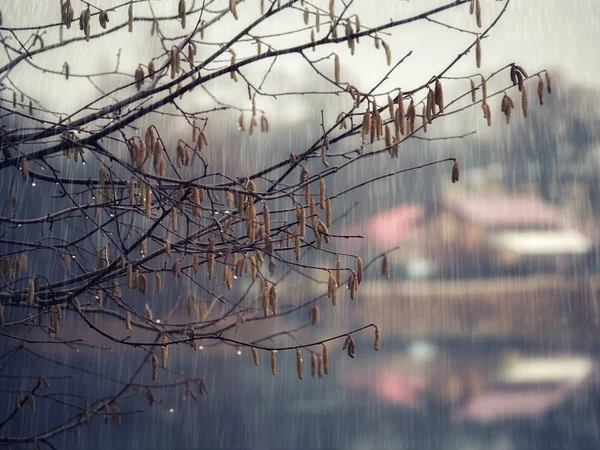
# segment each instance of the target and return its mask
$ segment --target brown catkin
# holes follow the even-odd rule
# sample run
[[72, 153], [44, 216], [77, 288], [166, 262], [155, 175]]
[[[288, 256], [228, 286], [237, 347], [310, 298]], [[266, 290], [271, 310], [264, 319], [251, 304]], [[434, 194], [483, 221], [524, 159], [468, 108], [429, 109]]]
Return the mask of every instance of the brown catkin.
[[323, 369], [325, 374], [329, 374], [329, 371], [328, 350], [325, 344], [323, 342], [322, 347], [322, 353], [323, 365]]
[[[166, 368], [168, 357], [168, 346], [164, 344], [161, 348], [161, 366], [163, 369]], [[165, 344], [167, 343], [167, 338], [163, 337], [162, 343]]]
[[255, 347], [251, 347], [251, 348], [253, 359], [255, 366], [258, 366], [259, 361], [258, 358], [258, 353]]
[[237, 10], [237, 0], [229, 0], [229, 9], [233, 16], [235, 20], [238, 20], [239, 18]]
[[341, 286], [342, 284], [342, 273], [341, 266], [342, 268], [340, 256], [338, 254], [336, 257], [336, 280], [337, 286]]
[[381, 338], [379, 329], [376, 325], [375, 327], [375, 331], [374, 348], [375, 351], [379, 351], [380, 349], [380, 342]]
[[452, 183], [458, 182], [459, 180], [460, 173], [459, 169], [459, 165], [458, 160], [455, 159], [452, 169], [452, 172], [451, 177]]
[[336, 84], [340, 84], [340, 70], [341, 72], [340, 65], [340, 60], [338, 55], [336, 54], [335, 53], [334, 62], [334, 68], [335, 82]]
[[296, 361], [298, 378], [301, 380], [303, 379], [303, 361], [301, 351], [298, 349], [296, 349]]
[[491, 109], [489, 105], [490, 104], [485, 103], [483, 106], [484, 108], [485, 114], [487, 121], [488, 126], [491, 126], [492, 122], [492, 116]]
[[319, 201], [320, 207], [321, 209], [325, 209], [326, 203], [326, 185], [325, 181], [322, 177], [320, 180]]
[[522, 100], [521, 98], [522, 104], [522, 109], [524, 117], [527, 118], [528, 116], [528, 97], [527, 92], [525, 88], [523, 88], [522, 93]]
[[476, 64], [477, 68], [480, 68], [481, 66], [481, 60], [482, 54], [481, 45], [481, 41], [479, 36], [477, 36], [476, 43]]
[[474, 81], [471, 79], [470, 79], [471, 97], [472, 103], [475, 103], [476, 101], [476, 90]]
[[386, 278], [388, 281], [391, 277], [391, 271], [389, 261], [387, 255], [384, 255], [382, 262], [382, 273]]
[[482, 27], [482, 23], [481, 10], [480, 0], [476, 0], [475, 5], [475, 11], [477, 27], [480, 28]]
[[171, 228], [173, 232], [177, 232], [178, 228], [178, 220], [177, 211], [175, 207], [172, 207], [171, 210]]
[[326, 222], [325, 222], [328, 227], [331, 227], [332, 223], [332, 208], [331, 201], [328, 197], [326, 200]]
[[539, 74], [538, 76], [538, 83], [537, 92], [540, 105], [544, 105], [544, 82], [541, 76]]
[[444, 112], [444, 99], [443, 88], [440, 80], [438, 79], [437, 79], [435, 84], [435, 88], [434, 93], [435, 103], [439, 108], [439, 112], [442, 113]]
[[128, 32], [130, 32], [130, 34], [133, 30], [133, 22], [134, 18], [133, 13], [133, 5], [134, 4], [130, 3], [128, 9]]
[[126, 323], [126, 327], [127, 331], [131, 332], [132, 330], [131, 318], [131, 314], [128, 310], [126, 313], [126, 317], [125, 321]]
[[[549, 72], [547, 70], [545, 73], [547, 88], [548, 95], [552, 93], [552, 78]], [[527, 76], [526, 74], [525, 76]]]
[[294, 248], [296, 260], [300, 260], [301, 256], [301, 255], [300, 234], [297, 227], [296, 227], [294, 231]]
[[363, 261], [361, 257], [357, 257], [357, 270], [356, 272], [357, 276], [357, 280], [359, 284], [362, 282], [363, 274]]
[[28, 179], [29, 172], [28, 167], [28, 163], [26, 158], [24, 157], [22, 157], [20, 162], [22, 175], [23, 180], [27, 181]]
[[485, 104], [487, 103], [487, 80], [482, 76], [481, 75], [482, 81], [482, 103]]
[[268, 235], [270, 234], [271, 226], [270, 211], [268, 207], [265, 202], [263, 209], [263, 217], [265, 233]]
[[127, 285], [129, 289], [133, 288], [133, 267], [131, 263], [130, 262], [127, 266]]
[[271, 355], [271, 367], [272, 375], [275, 376], [276, 374], [276, 356], [274, 352], [272, 350]]
[[33, 305], [34, 300], [35, 296], [35, 284], [33, 279], [30, 279], [28, 283], [28, 302], [27, 300], [28, 305]]
[[156, 355], [154, 353], [152, 356], [152, 381], [155, 381], [157, 377], [158, 371], [158, 359]]
[[362, 127], [361, 132], [361, 136], [364, 141], [371, 132], [372, 123], [371, 117], [371, 113], [368, 111], [366, 111], [363, 117]]
[[390, 46], [385, 42], [387, 41], [382, 40], [381, 43], [384, 48], [384, 49], [386, 56], [386, 62], [388, 66], [390, 66], [392, 61], [392, 55]]
[[266, 280], [263, 279], [261, 290], [262, 301], [263, 313], [265, 317], [269, 317], [269, 287]]
[[278, 296], [275, 283], [273, 284], [269, 290], [269, 304], [271, 308], [273, 315], [276, 315], [278, 312]]
[[318, 363], [318, 359], [316, 354], [314, 353], [312, 353], [311, 358], [311, 375], [314, 377], [318, 376], [317, 375]]

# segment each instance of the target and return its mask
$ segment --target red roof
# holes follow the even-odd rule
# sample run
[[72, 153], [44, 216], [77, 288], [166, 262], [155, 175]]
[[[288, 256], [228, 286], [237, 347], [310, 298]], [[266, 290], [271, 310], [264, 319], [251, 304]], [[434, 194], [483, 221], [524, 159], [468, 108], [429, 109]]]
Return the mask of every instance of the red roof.
[[567, 226], [566, 216], [557, 208], [535, 195], [518, 196], [477, 196], [458, 199], [451, 199], [446, 201], [446, 208], [460, 217], [466, 220], [482, 226], [488, 229], [561, 229]]
[[361, 240], [350, 240], [369, 245], [383, 246], [388, 248], [396, 245], [404, 241], [413, 236], [417, 229], [417, 226], [423, 218], [424, 214], [424, 210], [421, 205], [409, 204], [387, 210], [365, 221], [359, 225], [349, 227], [343, 230], [343, 235], [361, 235], [365, 238]]
[[490, 391], [481, 394], [473, 398], [465, 405], [454, 413], [453, 418], [457, 420], [468, 420], [482, 422], [488, 422], [500, 420], [527, 417], [533, 417], [544, 413], [560, 405], [569, 393], [569, 389], [564, 387], [552, 387], [548, 388], [533, 388]]
[[423, 379], [414, 375], [410, 375], [399, 369], [389, 369], [377, 370], [359, 369], [350, 372], [345, 376], [343, 380], [345, 384], [355, 389], [364, 390], [383, 400], [400, 406], [416, 408], [421, 406], [420, 398], [425, 388], [425, 383]]

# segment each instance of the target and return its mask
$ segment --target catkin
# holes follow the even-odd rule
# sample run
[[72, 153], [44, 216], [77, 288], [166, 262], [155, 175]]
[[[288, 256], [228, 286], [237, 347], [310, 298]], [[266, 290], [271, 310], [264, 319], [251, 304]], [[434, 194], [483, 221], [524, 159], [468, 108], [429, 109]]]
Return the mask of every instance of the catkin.
[[[547, 70], [545, 73], [547, 88], [547, 90], [548, 94], [552, 94], [552, 78], [549, 72]], [[527, 77], [527, 76], [525, 73], [524, 75]]]
[[[168, 357], [168, 345], [164, 345], [161, 348], [161, 366], [164, 370], [166, 368]], [[167, 338], [163, 336], [163, 341], [162, 339], [163, 344], [167, 343]]]
[[524, 117], [527, 118], [528, 116], [528, 97], [527, 92], [525, 88], [523, 88], [522, 93], [522, 100], [521, 98], [522, 104], [522, 109]]
[[459, 180], [460, 173], [459, 169], [459, 165], [458, 160], [455, 159], [452, 169], [452, 172], [451, 177], [452, 183], [458, 182]]
[[340, 70], [341, 72], [340, 65], [340, 60], [338, 55], [336, 54], [335, 53], [334, 62], [334, 68], [335, 82], [336, 84], [340, 84]]
[[278, 312], [278, 296], [275, 283], [270, 287], [269, 294], [269, 302], [273, 315], [276, 315]]
[[480, 0], [476, 0], [475, 3], [475, 11], [477, 27], [480, 28], [482, 27], [482, 23], [481, 10]]
[[487, 79], [484, 78], [482, 74], [481, 78], [482, 80], [482, 103], [485, 104], [487, 103]]
[[271, 355], [271, 367], [272, 375], [275, 376], [276, 374], [276, 357], [274, 352], [272, 350]]
[[361, 136], [363, 140], [371, 133], [371, 125], [372, 127], [371, 120], [371, 113], [368, 111], [366, 111], [363, 117], [362, 127], [361, 132]]
[[382, 275], [384, 275], [388, 281], [391, 277], [391, 271], [389, 261], [386, 254], [385, 256], [384, 254], [382, 261]]
[[328, 227], [331, 227], [332, 223], [332, 208], [331, 201], [328, 197], [326, 200], [326, 205], [325, 211], [326, 209], [326, 222], [325, 222]]
[[477, 36], [476, 43], [476, 64], [477, 68], [480, 68], [481, 66], [481, 60], [482, 54], [481, 45], [481, 41], [479, 36]]
[[492, 120], [492, 116], [491, 109], [488, 103], [486, 103], [483, 105], [485, 113], [485, 117], [487, 120], [488, 127], [489, 126], [491, 126]]
[[237, 0], [229, 0], [229, 9], [233, 16], [235, 20], [238, 20], [239, 18], [237, 10]]
[[294, 248], [296, 260], [300, 260], [301, 256], [301, 255], [300, 234], [297, 227], [296, 227], [294, 231]]
[[381, 338], [379, 329], [376, 325], [375, 327], [375, 332], [374, 347], [374, 351], [379, 351], [380, 349], [380, 342]]
[[178, 17], [181, 21], [182, 27], [184, 30], [186, 26], [186, 7], [185, 0], [180, 0], [178, 6]]
[[128, 310], [126, 313], [126, 318], [125, 320], [126, 324], [126, 328], [128, 332], [131, 332], [132, 330], [131, 318], [131, 314]]
[[133, 267], [131, 263], [130, 262], [127, 266], [127, 285], [129, 289], [133, 288]]
[[298, 378], [301, 380], [303, 379], [303, 361], [301, 351], [298, 349], [296, 349], [296, 361]]
[[438, 79], [437, 78], [435, 85], [434, 95], [435, 99], [435, 103], [439, 108], [439, 112], [442, 113], [444, 112], [444, 99], [443, 88], [440, 80]]
[[22, 157], [20, 162], [22, 175], [23, 180], [27, 181], [29, 176], [28, 165], [27, 159], [24, 157]]
[[266, 234], [269, 235], [271, 230], [271, 226], [270, 211], [268, 207], [265, 202], [263, 209], [263, 215], [264, 229]]
[[215, 263], [215, 239], [214, 237], [210, 239], [209, 243], [207, 259], [207, 268], [209, 280], [212, 280], [212, 277], [214, 273]]
[[156, 355], [154, 353], [152, 356], [152, 381], [155, 381], [157, 377], [158, 371], [158, 359]]
[[542, 75], [538, 75], [538, 83], [537, 92], [540, 105], [544, 105], [544, 82], [541, 76]]
[[381, 43], [384, 49], [386, 56], [386, 61], [388, 66], [391, 66], [392, 58], [391, 49], [389, 45], [383, 40], [381, 40]]
[[130, 34], [133, 30], [133, 22], [134, 18], [133, 13], [133, 5], [134, 4], [130, 3], [128, 9], [128, 32], [130, 32]]
[[[236, 54], [232, 49], [231, 52], [231, 56], [230, 65], [232, 66], [236, 64]], [[236, 82], [238, 81], [237, 74], [236, 70], [232, 70], [230, 73], [230, 77]]]
[[258, 366], [259, 361], [258, 358], [258, 353], [255, 347], [251, 347], [251, 348], [253, 359], [255, 366]]
[[356, 272], [357, 276], [357, 280], [359, 284], [362, 282], [363, 276], [363, 261], [361, 257], [357, 257], [357, 270]]
[[317, 355], [314, 353], [312, 353], [311, 360], [311, 373], [313, 377], [316, 377], [317, 373], [318, 363]]
[[474, 81], [471, 78], [470, 81], [471, 97], [472, 103], [475, 103], [476, 101], [476, 90]]
[[341, 286], [342, 283], [342, 279], [341, 260], [338, 254], [336, 257], [336, 280], [337, 286]]
[[329, 371], [328, 350], [325, 344], [323, 342], [322, 347], [322, 353], [323, 365], [323, 369], [325, 374], [329, 374]]
[[35, 296], [35, 284], [33, 279], [30, 279], [28, 283], [28, 305], [33, 305], [34, 300]]
[[264, 316], [267, 317], [269, 316], [269, 287], [266, 280], [264, 278], [261, 289], [262, 304]]
[[224, 269], [223, 280], [223, 285], [227, 285], [226, 286], [230, 291], [232, 288], [233, 275], [231, 269], [227, 266], [226, 265]]

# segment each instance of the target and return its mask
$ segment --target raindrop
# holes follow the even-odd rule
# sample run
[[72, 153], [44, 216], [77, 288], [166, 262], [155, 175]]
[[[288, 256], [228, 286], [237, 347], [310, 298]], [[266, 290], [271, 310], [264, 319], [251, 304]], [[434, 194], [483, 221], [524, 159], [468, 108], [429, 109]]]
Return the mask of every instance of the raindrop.
[[238, 356], [242, 354], [242, 351], [241, 350], [237, 350], [237, 354]]
[[174, 413], [174, 408], [170, 408], [169, 411], [170, 413]]

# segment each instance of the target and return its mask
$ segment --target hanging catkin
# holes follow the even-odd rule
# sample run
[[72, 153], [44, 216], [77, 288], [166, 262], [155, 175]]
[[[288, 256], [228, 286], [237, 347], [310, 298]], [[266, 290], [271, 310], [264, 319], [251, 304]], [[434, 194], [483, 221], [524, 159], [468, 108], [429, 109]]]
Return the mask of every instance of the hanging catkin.
[[303, 361], [301, 351], [298, 349], [296, 349], [296, 361], [298, 378], [301, 380], [303, 379]]
[[275, 376], [276, 374], [276, 357], [274, 352], [272, 350], [271, 355], [271, 367], [272, 375]]
[[154, 353], [152, 356], [152, 380], [155, 381], [157, 377], [158, 371], [158, 359], [156, 355]]
[[336, 84], [340, 84], [340, 60], [338, 55], [336, 54], [335, 53], [334, 62], [334, 68], [335, 82]]

